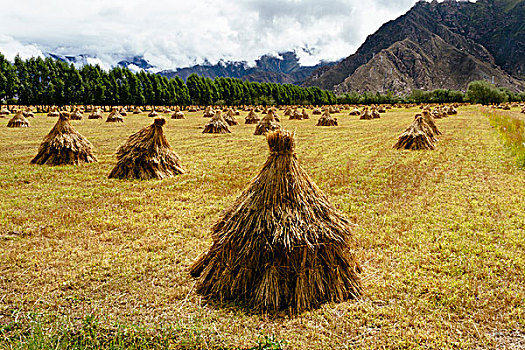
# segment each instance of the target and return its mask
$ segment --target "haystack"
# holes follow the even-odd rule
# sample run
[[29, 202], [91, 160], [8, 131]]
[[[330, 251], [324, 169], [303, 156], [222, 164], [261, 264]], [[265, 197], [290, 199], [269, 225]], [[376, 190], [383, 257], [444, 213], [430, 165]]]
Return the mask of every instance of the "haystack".
[[183, 112], [181, 111], [175, 111], [171, 116], [172, 119], [185, 119], [185, 116]]
[[29, 121], [26, 118], [24, 114], [25, 113], [20, 110], [16, 112], [16, 113], [8, 122], [7, 127], [30, 127]]
[[151, 109], [153, 110], [148, 114], [148, 117], [157, 117], [158, 115], [158, 114], [155, 110], [155, 108]]
[[70, 119], [73, 120], [82, 120], [83, 116], [78, 107], [77, 107], [74, 112], [70, 114]]
[[373, 119], [373, 115], [370, 112], [368, 108], [369, 107], [365, 107], [362, 112], [360, 116], [360, 119], [363, 120], [369, 120]]
[[136, 107], [133, 112], [133, 114], [138, 114], [143, 113], [142, 109], [140, 107]]
[[211, 106], [208, 106], [203, 113], [203, 117], [207, 118], [211, 118], [215, 115], [215, 111], [213, 110]]
[[376, 110], [375, 108], [371, 110], [371, 114], [373, 119], [378, 119], [380, 118], [380, 114], [377, 110], [377, 108]]
[[303, 107], [302, 112], [302, 119], [310, 119], [310, 117], [306, 110]]
[[119, 112], [118, 112], [116, 107], [113, 107], [111, 111], [106, 120], [106, 122], [122, 122], [124, 121], [122, 117]]
[[125, 108], [123, 107], [121, 108], [120, 108], [119, 112], [121, 115], [122, 116], [127, 116], [127, 112]]
[[47, 115], [49, 117], [58, 117], [60, 116], [60, 112], [58, 111], [58, 107], [54, 106], [53, 105]]
[[329, 110], [326, 110], [320, 118], [317, 123], [316, 126], [336, 126], [338, 125], [337, 118], [331, 116], [329, 112]]
[[315, 115], [321, 115], [322, 113], [321, 109], [317, 107], [314, 109], [313, 110], [312, 114]]
[[239, 125], [239, 123], [234, 116], [235, 114], [232, 109], [228, 109], [226, 113], [225, 114], [224, 119], [228, 124], [230, 126], [235, 125]]
[[423, 149], [430, 150], [436, 149], [432, 141], [432, 137], [426, 132], [429, 128], [421, 116], [417, 116], [413, 122], [399, 137], [398, 142], [392, 147], [398, 149], [423, 150]]
[[102, 111], [100, 108], [96, 108], [98, 109], [94, 109], [88, 116], [88, 119], [101, 119], [103, 118]]
[[270, 150], [270, 156], [257, 176], [212, 228], [213, 243], [209, 251], [200, 256], [191, 267], [191, 275], [197, 278], [197, 292], [209, 298], [220, 301], [231, 300], [243, 303], [248, 306], [266, 312], [285, 310], [292, 314], [315, 308], [325, 302], [339, 302], [358, 297], [361, 293], [359, 274], [361, 269], [350, 248], [351, 224], [328, 200], [300, 166], [296, 157], [294, 135], [288, 132], [279, 130], [268, 134], [267, 139]]
[[289, 116], [289, 119], [292, 120], [302, 120], [302, 113], [301, 113], [296, 109], [294, 109]]
[[1, 110], [0, 111], [0, 118], [5, 118], [8, 114], [9, 116], [10, 112], [6, 106], [2, 106]]
[[163, 125], [167, 122], [162, 118], [156, 118], [153, 124], [142, 129], [129, 137], [126, 143], [117, 149], [117, 156], [118, 162], [109, 175], [109, 178], [150, 180], [151, 179], [162, 179], [185, 173], [181, 165], [180, 159], [172, 149], [163, 132]]
[[33, 164], [63, 165], [89, 163], [98, 161], [93, 152], [93, 146], [89, 141], [74, 129], [69, 120], [71, 115], [67, 112], [61, 112], [58, 120], [54, 127], [44, 139], [39, 148], [38, 153], [31, 162]]
[[[442, 134], [437, 127], [437, 126], [434, 119], [428, 110], [423, 110], [421, 116], [424, 122], [431, 128], [433, 136], [434, 135], [440, 135]], [[420, 115], [418, 114], [417, 113], [416, 118]]]
[[222, 116], [220, 111], [216, 111], [211, 119], [205, 126], [203, 133], [219, 133], [217, 134], [231, 133], [228, 124], [224, 119]]
[[257, 124], [260, 120], [259, 116], [255, 113], [253, 107], [245, 118], [245, 124]]
[[273, 110], [270, 110], [262, 119], [257, 125], [255, 129], [254, 135], [264, 135], [268, 133], [269, 131], [273, 131], [281, 128], [280, 127], [280, 126], [275, 119]]
[[358, 108], [356, 108], [352, 109], [349, 113], [349, 115], [360, 115], [360, 112]]
[[27, 107], [25, 111], [23, 113], [26, 118], [34, 118], [34, 114], [31, 109], [30, 107]]

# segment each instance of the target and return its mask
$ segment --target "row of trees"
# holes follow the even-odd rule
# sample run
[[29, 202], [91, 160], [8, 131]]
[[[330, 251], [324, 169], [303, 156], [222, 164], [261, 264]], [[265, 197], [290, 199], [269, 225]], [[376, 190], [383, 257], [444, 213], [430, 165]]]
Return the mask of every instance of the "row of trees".
[[414, 90], [409, 94], [405, 96], [397, 96], [390, 92], [385, 94], [365, 92], [362, 94], [351, 92], [337, 97], [338, 103], [353, 104], [384, 104], [407, 103], [444, 103], [465, 102], [478, 103], [486, 105], [493, 104], [498, 104], [504, 102], [516, 102], [525, 101], [525, 92], [517, 93], [512, 91], [507, 88], [498, 88], [486, 81], [473, 81], [468, 86], [467, 93], [446, 89], [437, 89], [432, 91]]
[[310, 104], [319, 105], [336, 103], [336, 96], [331, 92], [322, 90], [316, 87], [304, 88], [289, 84], [282, 84], [249, 82], [231, 78], [220, 78], [212, 79], [200, 77], [195, 74], [188, 77], [186, 83], [179, 77], [169, 79], [160, 75], [142, 71], [134, 73], [127, 69], [118, 67], [105, 71], [97, 65], [86, 65], [79, 69], [74, 66], [55, 59], [38, 57], [24, 60], [17, 56], [12, 64], [0, 53], [0, 101], [28, 105], [57, 105], [80, 104], [107, 105], [200, 105], [223, 104], [231, 105], [252, 104]]
[[185, 83], [180, 77], [169, 79], [160, 75], [142, 71], [134, 73], [127, 69], [118, 67], [105, 71], [97, 65], [86, 65], [79, 69], [58, 60], [37, 57], [24, 60], [17, 56], [12, 64], [0, 53], [0, 102], [4, 102], [31, 105], [57, 105], [80, 104], [107, 105], [207, 105], [277, 104], [279, 105], [306, 104], [320, 105], [337, 103], [356, 104], [434, 103], [468, 102], [485, 104], [520, 101], [525, 101], [525, 92], [515, 93], [505, 88], [497, 88], [486, 81], [476, 81], [469, 84], [467, 92], [439, 89], [431, 91], [415, 90], [407, 96], [398, 96], [390, 92], [386, 94], [366, 92], [362, 94], [351, 92], [336, 98], [333, 93], [314, 87], [304, 88], [289, 84], [262, 83], [243, 81], [239, 79], [221, 77], [214, 79], [200, 77], [195, 74], [189, 76]]

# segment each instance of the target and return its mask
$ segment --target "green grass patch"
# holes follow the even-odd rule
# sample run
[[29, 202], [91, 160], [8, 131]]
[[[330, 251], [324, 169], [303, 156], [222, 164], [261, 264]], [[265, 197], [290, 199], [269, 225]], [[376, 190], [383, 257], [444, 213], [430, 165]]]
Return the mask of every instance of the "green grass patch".
[[517, 117], [499, 111], [489, 110], [485, 110], [484, 113], [489, 119], [491, 125], [497, 130], [505, 145], [516, 159], [516, 163], [521, 167], [525, 167], [525, 122]]

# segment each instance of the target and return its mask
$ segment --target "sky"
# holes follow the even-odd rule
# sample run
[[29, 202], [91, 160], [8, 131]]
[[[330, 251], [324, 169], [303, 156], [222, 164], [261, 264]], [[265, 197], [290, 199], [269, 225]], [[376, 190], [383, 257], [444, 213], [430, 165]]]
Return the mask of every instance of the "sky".
[[415, 4], [416, 0], [194, 0], [186, 1], [176, 0], [24, 0], [12, 2], [3, 7], [0, 16], [3, 31], [0, 35], [0, 52], [11, 61], [18, 52], [23, 59], [47, 52], [63, 55], [75, 55], [86, 54], [98, 58], [88, 63], [98, 63], [106, 69], [120, 60], [141, 55], [158, 69], [173, 69], [201, 63], [206, 59], [213, 64], [222, 59], [228, 61], [246, 61], [251, 64], [262, 55], [295, 50], [303, 65], [314, 65], [322, 60], [333, 61], [346, 57], [355, 52], [368, 35], [372, 34], [383, 24], [404, 14]]

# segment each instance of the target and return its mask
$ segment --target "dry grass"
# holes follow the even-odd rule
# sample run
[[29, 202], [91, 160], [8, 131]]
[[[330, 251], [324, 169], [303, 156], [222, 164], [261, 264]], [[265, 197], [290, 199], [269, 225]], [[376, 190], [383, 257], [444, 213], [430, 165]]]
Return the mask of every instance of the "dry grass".
[[[20, 335], [14, 325], [33, 327], [27, 320], [38, 313], [48, 334], [54, 332], [55, 319], [74, 328], [79, 320], [98, 319], [98, 333], [117, 324], [141, 326], [147, 334], [168, 334], [151, 344], [167, 344], [175, 348], [253, 347], [261, 335], [272, 335], [287, 342], [287, 348], [429, 348], [434, 349], [516, 347], [525, 332], [525, 195], [525, 176], [505, 150], [497, 134], [476, 107], [460, 108], [458, 115], [435, 121], [443, 135], [433, 152], [399, 151], [390, 148], [419, 110], [397, 110], [370, 121], [362, 121], [345, 113], [337, 114], [339, 128], [315, 128], [316, 118], [300, 121], [282, 119], [282, 126], [297, 133], [297, 156], [304, 169], [338, 209], [357, 226], [355, 232], [365, 294], [360, 301], [331, 304], [293, 318], [251, 314], [235, 305], [207, 305], [196, 293], [188, 269], [194, 259], [211, 246], [210, 226], [258, 172], [268, 157], [266, 138], [253, 135], [255, 125], [231, 126], [232, 134], [217, 135], [201, 134], [205, 121], [199, 113], [187, 113], [185, 120], [168, 120], [164, 130], [168, 140], [181, 159], [188, 173], [161, 181], [121, 181], [106, 178], [116, 161], [114, 151], [132, 133], [152, 122], [145, 114], [128, 116], [119, 124], [95, 120], [71, 121], [77, 130], [93, 143], [99, 162], [80, 166], [36, 166], [28, 164], [57, 119], [38, 115], [31, 122], [32, 128], [0, 128], [0, 321], [0, 347], [16, 347]], [[166, 328], [179, 330], [172, 338]]]

